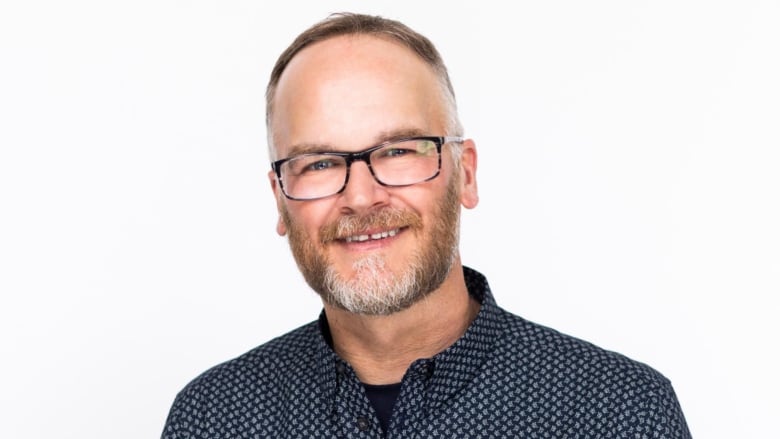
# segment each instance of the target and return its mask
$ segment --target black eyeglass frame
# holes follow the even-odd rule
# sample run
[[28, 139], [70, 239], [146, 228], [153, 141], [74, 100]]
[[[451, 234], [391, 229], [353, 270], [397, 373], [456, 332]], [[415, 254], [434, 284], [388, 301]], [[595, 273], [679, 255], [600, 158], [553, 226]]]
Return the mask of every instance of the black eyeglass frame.
[[[356, 152], [342, 152], [334, 151], [307, 153], [296, 155], [275, 161], [271, 163], [272, 169], [275, 173], [282, 193], [289, 199], [299, 201], [305, 201], [326, 198], [343, 192], [349, 180], [351, 165], [356, 161], [361, 161], [365, 162], [374, 180], [381, 185], [387, 187], [405, 187], [421, 183], [432, 180], [440, 174], [441, 168], [441, 151], [443, 146], [449, 143], [462, 143], [465, 139], [458, 136], [416, 136], [390, 140], [364, 150]], [[430, 141], [435, 143], [437, 151], [438, 165], [435, 174], [423, 180], [412, 183], [398, 185], [388, 184], [380, 180], [375, 173], [370, 161], [371, 154], [375, 151], [392, 144], [415, 140], [424, 141]], [[299, 198], [290, 196], [285, 189], [281, 174], [281, 166], [286, 162], [297, 158], [314, 155], [324, 155], [341, 157], [345, 160], [346, 166], [345, 180], [342, 186], [338, 191], [328, 195], [310, 198]]]

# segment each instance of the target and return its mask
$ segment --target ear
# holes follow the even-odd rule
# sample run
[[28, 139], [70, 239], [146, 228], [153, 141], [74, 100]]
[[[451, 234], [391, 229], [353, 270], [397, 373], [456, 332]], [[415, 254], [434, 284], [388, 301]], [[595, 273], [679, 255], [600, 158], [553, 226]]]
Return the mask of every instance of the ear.
[[279, 187], [275, 172], [273, 170], [268, 172], [268, 176], [272, 191], [273, 191], [279, 216], [277, 221], [276, 230], [279, 235], [282, 236], [286, 235], [287, 231], [287, 228], [282, 216], [282, 212], [284, 200], [284, 196]]
[[277, 233], [281, 236], [285, 236], [287, 232], [286, 226], [281, 215], [279, 215], [276, 228]]
[[476, 145], [472, 139], [466, 139], [462, 145], [461, 158], [461, 204], [466, 208], [471, 209], [477, 206], [479, 199], [478, 194], [476, 177], [477, 165], [477, 156]]

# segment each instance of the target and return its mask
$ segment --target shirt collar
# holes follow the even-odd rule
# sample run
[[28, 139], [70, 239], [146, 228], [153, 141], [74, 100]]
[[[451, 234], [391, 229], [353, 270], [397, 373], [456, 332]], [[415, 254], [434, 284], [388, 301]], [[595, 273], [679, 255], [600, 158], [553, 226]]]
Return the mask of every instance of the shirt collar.
[[[427, 387], [428, 391], [430, 408], [445, 402], [476, 378], [505, 325], [501, 310], [496, 303], [486, 279], [480, 272], [464, 266], [464, 276], [469, 295], [481, 304], [480, 310], [474, 320], [466, 331], [455, 343], [426, 362], [433, 365], [433, 372]], [[334, 352], [331, 346], [331, 338], [324, 310], [320, 314], [318, 324], [314, 326], [318, 340], [316, 350], [318, 368], [317, 379], [324, 395], [329, 395], [332, 402], [340, 380], [356, 377], [350, 366]]]
[[481, 304], [480, 310], [476, 317], [464, 334], [451, 346], [433, 357], [434, 365], [434, 372], [428, 387], [429, 399], [429, 407], [432, 409], [448, 400], [464, 388], [477, 377], [505, 326], [501, 311], [498, 307], [492, 294], [486, 278], [480, 273], [464, 266], [464, 276], [469, 294]]

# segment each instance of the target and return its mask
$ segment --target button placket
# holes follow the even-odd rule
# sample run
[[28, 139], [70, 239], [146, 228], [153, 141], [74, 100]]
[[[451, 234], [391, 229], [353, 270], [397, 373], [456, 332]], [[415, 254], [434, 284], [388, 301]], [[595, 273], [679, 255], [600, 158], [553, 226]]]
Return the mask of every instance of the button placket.
[[381, 431], [378, 421], [373, 414], [373, 410], [360, 382], [351, 367], [341, 360], [337, 360], [335, 367], [337, 386], [336, 399], [334, 403], [334, 421], [339, 427], [342, 436], [347, 438], [358, 437], [370, 438], [380, 437]]
[[408, 369], [403, 381], [403, 385], [394, 410], [389, 433], [393, 432], [391, 437], [408, 437], [413, 432], [418, 431], [418, 426], [427, 415], [427, 399], [426, 390], [434, 371], [434, 363], [432, 359], [416, 360]]

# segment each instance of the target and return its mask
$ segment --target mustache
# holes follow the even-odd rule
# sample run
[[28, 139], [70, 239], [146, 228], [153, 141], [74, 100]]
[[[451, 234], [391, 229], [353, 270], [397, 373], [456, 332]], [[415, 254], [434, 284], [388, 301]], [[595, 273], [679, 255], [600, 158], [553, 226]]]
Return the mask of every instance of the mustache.
[[323, 243], [360, 234], [366, 231], [381, 229], [385, 230], [406, 227], [414, 229], [418, 229], [422, 228], [422, 220], [419, 214], [405, 210], [393, 208], [385, 208], [360, 215], [346, 215], [341, 217], [337, 220], [320, 228], [320, 236]]

